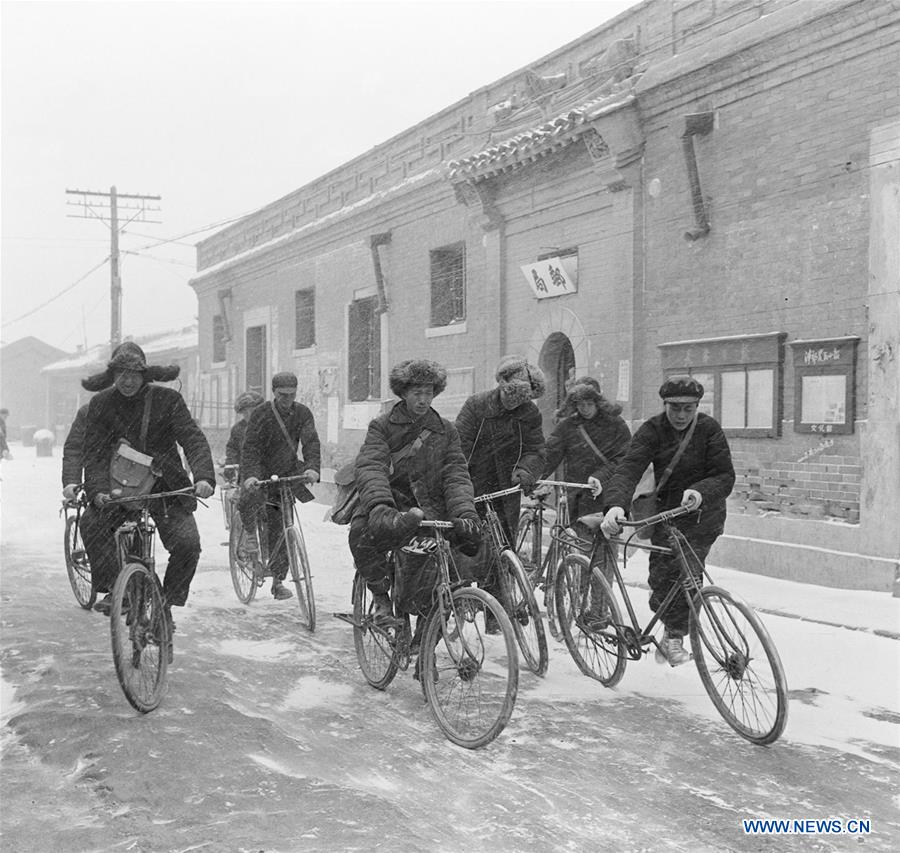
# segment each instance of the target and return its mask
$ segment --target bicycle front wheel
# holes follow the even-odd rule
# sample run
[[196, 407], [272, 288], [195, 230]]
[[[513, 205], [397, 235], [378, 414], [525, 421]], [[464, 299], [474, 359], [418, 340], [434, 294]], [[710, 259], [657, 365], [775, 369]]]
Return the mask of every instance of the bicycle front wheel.
[[133, 562], [125, 565], [114, 584], [110, 613], [110, 625], [113, 657], [118, 680], [130, 704], [137, 710], [144, 713], [154, 710], [160, 702], [165, 689], [169, 649], [171, 641], [160, 584], [154, 573], [141, 563]]
[[515, 541], [515, 550], [533, 586], [538, 580], [541, 567], [541, 559], [539, 539], [535, 534], [536, 516], [533, 510], [525, 509], [520, 515], [517, 527]]
[[352, 594], [354, 643], [360, 668], [369, 685], [383, 691], [393, 679], [398, 671], [398, 664], [396, 628], [377, 626], [372, 613], [372, 596], [363, 577], [357, 573], [354, 578]]
[[532, 586], [527, 577], [519, 559], [511, 550], [505, 549], [500, 556], [499, 574], [501, 590], [514, 633], [527, 666], [534, 673], [541, 676], [546, 673], [549, 661], [547, 643], [542, 617], [535, 598]]
[[692, 612], [690, 635], [693, 656], [704, 687], [720, 714], [731, 727], [750, 742], [761, 745], [771, 744], [782, 734], [787, 720], [788, 704], [786, 676], [774, 643], [754, 610], [722, 588], [710, 586], [701, 590]]
[[626, 650], [615, 626], [623, 624], [619, 607], [609, 584], [598, 569], [591, 570], [588, 558], [580, 554], [569, 554], [559, 568], [556, 585], [556, 604], [560, 629], [569, 652], [582, 673], [599, 681], [607, 687], [612, 687], [622, 679], [626, 665]]
[[310, 632], [314, 632], [316, 625], [316, 612], [310, 565], [302, 533], [297, 527], [292, 526], [287, 529], [286, 538], [291, 576], [296, 590], [296, 595], [301, 613], [301, 621]]
[[90, 610], [96, 599], [96, 591], [92, 588], [91, 566], [82, 540], [77, 516], [71, 514], [66, 521], [64, 536], [64, 549], [68, 579], [77, 602], [83, 609]]
[[250, 604], [254, 599], [257, 588], [256, 577], [252, 558], [248, 552], [246, 546], [248, 535], [242, 522], [240, 514], [235, 510], [232, 517], [229, 535], [229, 559], [231, 576], [234, 589], [239, 600], [244, 604]]
[[[452, 592], [452, 602], [437, 603], [428, 617], [423, 633], [419, 663], [420, 678], [425, 696], [437, 724], [450, 741], [462, 747], [473, 749], [483, 746], [495, 739], [503, 731], [511, 716], [518, 690], [518, 658], [512, 625], [501, 604], [489, 593], [474, 587], [462, 587]], [[500, 627], [500, 634], [487, 634], [486, 627], [489, 613]]]

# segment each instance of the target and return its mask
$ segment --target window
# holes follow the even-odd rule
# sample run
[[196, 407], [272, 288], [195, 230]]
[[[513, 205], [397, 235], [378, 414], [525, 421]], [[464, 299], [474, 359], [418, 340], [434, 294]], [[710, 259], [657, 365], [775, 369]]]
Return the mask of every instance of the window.
[[212, 347], [212, 363], [218, 363], [225, 362], [227, 357], [226, 352], [226, 328], [223, 314], [218, 314], [213, 316], [212, 325], [212, 334], [213, 338]]
[[783, 332], [769, 334], [668, 343], [661, 345], [664, 375], [669, 376], [687, 373], [704, 385], [705, 392], [698, 409], [715, 418], [729, 435], [752, 437], [778, 437], [781, 426], [781, 403], [783, 384]]
[[460, 243], [430, 251], [431, 281], [431, 326], [444, 326], [465, 320], [465, 243]]
[[315, 292], [313, 288], [295, 291], [295, 336], [294, 349], [300, 349], [308, 348], [315, 345]]
[[349, 307], [348, 334], [348, 397], [351, 402], [359, 402], [380, 397], [381, 378], [380, 373], [380, 315], [377, 310], [378, 302], [376, 296], [351, 302]]
[[245, 364], [246, 390], [253, 391], [266, 395], [266, 326], [255, 326], [246, 329], [246, 360]]
[[793, 353], [795, 380], [794, 413], [794, 432], [811, 433], [851, 434], [854, 430], [855, 410], [855, 396], [854, 392], [856, 353], [859, 337], [845, 337], [832, 339], [804, 340], [791, 342]]

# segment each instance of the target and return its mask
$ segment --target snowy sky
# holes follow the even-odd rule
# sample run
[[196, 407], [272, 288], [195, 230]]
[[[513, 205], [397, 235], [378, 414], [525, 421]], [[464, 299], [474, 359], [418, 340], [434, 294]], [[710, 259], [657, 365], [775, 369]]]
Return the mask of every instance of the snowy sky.
[[109, 340], [109, 228], [99, 219], [70, 218], [66, 188], [162, 196], [159, 224], [131, 224], [122, 237], [123, 333], [137, 335], [187, 324], [195, 317], [196, 297], [187, 284], [195, 269], [194, 243], [223, 224], [279, 198], [504, 75], [526, 66], [636, 4], [636, 0], [543, 0], [417, 0], [413, 2], [217, 2], [52, 2], [0, 0], [2, 94], [2, 343], [33, 335], [68, 351]]

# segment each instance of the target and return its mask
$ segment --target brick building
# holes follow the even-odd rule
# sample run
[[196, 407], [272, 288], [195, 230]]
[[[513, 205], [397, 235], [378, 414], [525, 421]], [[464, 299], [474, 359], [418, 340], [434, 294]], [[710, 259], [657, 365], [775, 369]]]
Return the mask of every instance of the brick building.
[[727, 428], [739, 474], [727, 530], [712, 558], [717, 563], [826, 584], [891, 589], [898, 569], [900, 531], [889, 520], [900, 512], [900, 417], [897, 170], [900, 120], [900, 3], [862, 0], [646, 0], [607, 24], [472, 95], [200, 243], [194, 286], [199, 298], [201, 386], [208, 401], [204, 425], [225, 440], [235, 394], [247, 387], [267, 390], [272, 372], [289, 368], [300, 375], [302, 400], [315, 411], [329, 464], [351, 458], [369, 421], [389, 398], [388, 366], [404, 358], [425, 355], [447, 364], [451, 379], [436, 408], [452, 418], [467, 395], [493, 384], [493, 367], [503, 353], [523, 353], [545, 368], [550, 390], [541, 402], [548, 430], [568, 377], [591, 373], [635, 424], [661, 408], [656, 391], [664, 375], [691, 371], [709, 389], [702, 405]]
[[6, 423], [10, 440], [21, 440], [30, 445], [34, 431], [48, 426], [50, 422], [46, 418], [47, 387], [41, 373], [43, 367], [63, 355], [64, 351], [32, 336], [27, 336], [0, 347], [0, 406], [8, 409], [10, 413]]

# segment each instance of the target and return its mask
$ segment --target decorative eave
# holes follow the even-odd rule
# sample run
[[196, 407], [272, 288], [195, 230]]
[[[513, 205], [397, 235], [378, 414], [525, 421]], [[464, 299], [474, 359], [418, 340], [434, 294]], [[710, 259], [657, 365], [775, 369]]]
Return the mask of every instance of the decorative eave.
[[[597, 129], [594, 123], [604, 116], [632, 105], [636, 100], [630, 92], [596, 98], [563, 113], [533, 128], [515, 135], [467, 157], [447, 162], [448, 179], [454, 184], [462, 181], [479, 182], [527, 165], [538, 159], [572, 144], [588, 133], [592, 135]], [[603, 147], [607, 153], [608, 148], [604, 143]], [[593, 147], [597, 153], [596, 142]]]

